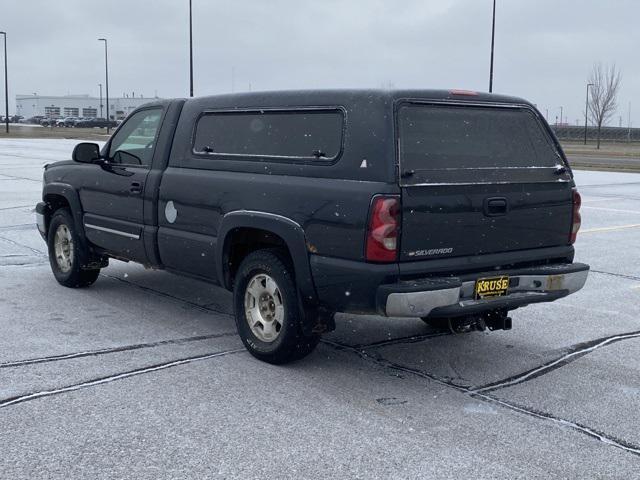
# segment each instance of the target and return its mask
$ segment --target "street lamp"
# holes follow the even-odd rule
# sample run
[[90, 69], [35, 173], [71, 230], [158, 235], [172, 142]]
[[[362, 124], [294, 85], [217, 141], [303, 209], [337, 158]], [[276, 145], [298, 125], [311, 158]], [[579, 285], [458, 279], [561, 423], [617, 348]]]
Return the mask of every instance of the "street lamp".
[[5, 115], [6, 133], [9, 134], [9, 126], [8, 103], [8, 84], [7, 61], [7, 45], [6, 32], [0, 31], [4, 38], [4, 62], [5, 84]]
[[192, 0], [189, 0], [189, 44], [190, 66], [190, 97], [193, 97], [193, 48], [192, 25]]
[[102, 85], [103, 84], [99, 83], [99, 94], [100, 100], [99, 104], [100, 110], [100, 118], [104, 117], [103, 116], [103, 106], [102, 89]]
[[564, 124], [563, 123], [563, 106], [561, 106], [559, 107], [560, 111], [560, 125]]
[[587, 139], [588, 119], [588, 111], [589, 91], [589, 87], [593, 86], [595, 84], [589, 83], [588, 83], [586, 87], [586, 92], [585, 113], [585, 120], [584, 141], [584, 145], [587, 145]]
[[493, 89], [493, 78], [494, 56], [495, 34], [495, 26], [496, 4], [496, 0], [493, 0], [493, 7], [492, 26], [491, 49], [490, 68], [489, 91], [491, 93]]
[[108, 59], [107, 42], [107, 38], [99, 38], [98, 41], [104, 41], [105, 57], [105, 82], [106, 96], [107, 118], [107, 135], [110, 131], [109, 121], [110, 123], [110, 107], [109, 100], [108, 77]]

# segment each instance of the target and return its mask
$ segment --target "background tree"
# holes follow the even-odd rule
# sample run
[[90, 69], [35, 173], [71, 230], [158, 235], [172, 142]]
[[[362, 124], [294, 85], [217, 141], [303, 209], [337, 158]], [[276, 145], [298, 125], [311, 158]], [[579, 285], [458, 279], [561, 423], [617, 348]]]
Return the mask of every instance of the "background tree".
[[617, 96], [621, 82], [621, 74], [616, 68], [615, 64], [609, 67], [604, 67], [600, 62], [594, 65], [588, 81], [592, 85], [588, 105], [588, 116], [591, 121], [597, 128], [597, 148], [600, 149], [601, 137], [601, 128], [611, 119], [617, 108]]

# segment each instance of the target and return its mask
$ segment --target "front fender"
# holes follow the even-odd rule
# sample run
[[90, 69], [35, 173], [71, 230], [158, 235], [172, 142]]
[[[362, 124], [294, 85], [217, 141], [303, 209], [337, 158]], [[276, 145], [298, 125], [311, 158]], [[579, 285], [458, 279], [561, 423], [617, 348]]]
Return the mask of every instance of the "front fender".
[[[44, 184], [42, 198], [45, 203], [50, 206], [48, 199], [50, 196], [54, 195], [63, 197], [68, 203], [75, 222], [75, 226], [83, 241], [85, 241], [85, 233], [83, 219], [83, 211], [78, 192], [71, 186], [67, 184], [56, 182]], [[48, 229], [50, 217], [53, 212], [49, 207], [49, 212], [46, 218], [46, 225]]]

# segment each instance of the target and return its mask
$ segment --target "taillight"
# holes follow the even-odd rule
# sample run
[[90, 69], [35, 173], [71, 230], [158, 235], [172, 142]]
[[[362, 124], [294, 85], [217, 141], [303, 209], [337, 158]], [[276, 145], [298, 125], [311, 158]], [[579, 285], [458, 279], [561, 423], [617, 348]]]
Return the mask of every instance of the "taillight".
[[569, 239], [570, 244], [574, 244], [576, 240], [578, 232], [580, 228], [581, 224], [581, 217], [580, 213], [581, 201], [581, 197], [576, 188], [573, 188], [572, 193], [572, 202], [573, 206], [572, 213], [572, 225], [570, 234]]
[[366, 240], [366, 260], [376, 262], [393, 262], [397, 260], [398, 246], [399, 219], [400, 215], [400, 201], [398, 196], [385, 196], [381, 195], [374, 197], [372, 201]]

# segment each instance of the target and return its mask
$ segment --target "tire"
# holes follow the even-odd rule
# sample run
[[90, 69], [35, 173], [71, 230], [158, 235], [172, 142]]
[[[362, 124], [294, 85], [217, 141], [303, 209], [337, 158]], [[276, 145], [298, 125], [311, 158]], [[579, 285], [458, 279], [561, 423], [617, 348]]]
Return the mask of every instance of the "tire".
[[258, 250], [247, 255], [241, 263], [235, 277], [234, 292], [234, 301], [235, 319], [238, 333], [247, 350], [257, 359], [272, 364], [283, 364], [300, 359], [310, 354], [320, 342], [320, 335], [304, 336], [301, 329], [302, 315], [292, 269], [285, 257], [276, 250]]
[[89, 270], [81, 268], [81, 259], [90, 258], [90, 253], [81, 241], [72, 215], [68, 209], [59, 209], [53, 214], [49, 226], [47, 240], [50, 265], [55, 278], [61, 285], [72, 288], [80, 288], [92, 285], [98, 278], [101, 269], [93, 269]]

